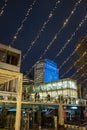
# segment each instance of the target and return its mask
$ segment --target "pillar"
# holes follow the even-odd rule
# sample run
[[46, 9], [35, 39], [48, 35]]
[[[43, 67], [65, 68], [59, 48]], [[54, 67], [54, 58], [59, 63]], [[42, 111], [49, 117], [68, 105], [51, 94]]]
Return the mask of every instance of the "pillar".
[[21, 116], [21, 106], [22, 92], [22, 75], [21, 73], [18, 77], [18, 83], [17, 96], [17, 100], [16, 113], [16, 117], [15, 126], [15, 130], [20, 130]]

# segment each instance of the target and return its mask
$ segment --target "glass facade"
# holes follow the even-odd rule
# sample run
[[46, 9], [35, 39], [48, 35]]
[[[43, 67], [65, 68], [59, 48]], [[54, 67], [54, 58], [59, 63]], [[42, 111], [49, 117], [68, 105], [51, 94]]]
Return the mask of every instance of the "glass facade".
[[51, 82], [59, 79], [59, 74], [57, 66], [57, 64], [52, 61], [47, 59], [45, 63], [44, 64], [44, 82]]
[[48, 59], [44, 59], [46, 60], [41, 60], [36, 63], [34, 69], [34, 82], [35, 84], [39, 84], [44, 83], [51, 82], [55, 81], [59, 79], [59, 73], [58, 68], [56, 63]]
[[33, 94], [36, 92], [37, 92], [44, 97], [49, 93], [51, 96], [51, 97], [55, 97], [55, 98], [59, 96], [59, 95], [68, 96], [72, 97], [77, 98], [77, 82], [75, 80], [69, 79], [63, 79], [53, 82], [45, 83], [38, 85], [34, 85], [30, 87], [26, 88], [29, 89], [27, 91]]

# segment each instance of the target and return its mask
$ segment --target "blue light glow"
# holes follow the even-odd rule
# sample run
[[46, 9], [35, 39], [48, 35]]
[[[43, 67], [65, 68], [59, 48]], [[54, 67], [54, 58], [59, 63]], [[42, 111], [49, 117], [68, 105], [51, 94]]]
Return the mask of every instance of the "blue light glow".
[[47, 59], [44, 66], [45, 66], [44, 69], [44, 82], [51, 82], [59, 79], [59, 74], [58, 70], [57, 65], [56, 63], [52, 61]]
[[78, 107], [74, 106], [72, 106], [71, 109], [78, 109]]

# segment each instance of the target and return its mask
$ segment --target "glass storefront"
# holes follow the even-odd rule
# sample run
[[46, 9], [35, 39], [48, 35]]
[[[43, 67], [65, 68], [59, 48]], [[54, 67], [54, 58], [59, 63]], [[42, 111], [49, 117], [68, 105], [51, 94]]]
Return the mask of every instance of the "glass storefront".
[[75, 98], [77, 98], [77, 82], [74, 80], [67, 78], [68, 79], [64, 79], [58, 80], [54, 82], [44, 83], [36, 85], [31, 86], [33, 85], [27, 87], [27, 92], [28, 92], [34, 95], [34, 93], [39, 93], [41, 98], [46, 98], [47, 94], [49, 94], [52, 98], [56, 98], [60, 95], [61, 96], [62, 94], [63, 97], [67, 97], [67, 96]]

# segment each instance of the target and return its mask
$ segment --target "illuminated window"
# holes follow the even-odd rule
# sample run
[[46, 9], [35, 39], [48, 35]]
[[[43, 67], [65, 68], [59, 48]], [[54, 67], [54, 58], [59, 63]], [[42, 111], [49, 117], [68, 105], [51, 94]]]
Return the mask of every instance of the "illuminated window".
[[68, 81], [63, 81], [63, 85], [62, 83], [63, 87], [63, 88], [67, 88], [68, 87], [67, 82]]
[[62, 82], [59, 82], [55, 85], [57, 85], [57, 89], [61, 89], [62, 87]]

